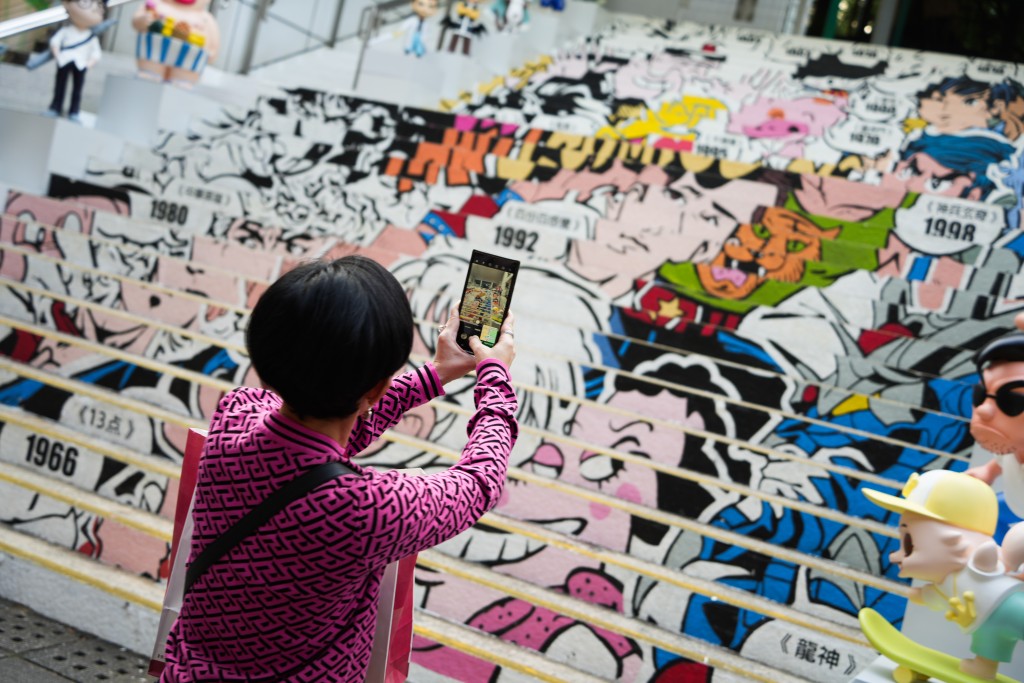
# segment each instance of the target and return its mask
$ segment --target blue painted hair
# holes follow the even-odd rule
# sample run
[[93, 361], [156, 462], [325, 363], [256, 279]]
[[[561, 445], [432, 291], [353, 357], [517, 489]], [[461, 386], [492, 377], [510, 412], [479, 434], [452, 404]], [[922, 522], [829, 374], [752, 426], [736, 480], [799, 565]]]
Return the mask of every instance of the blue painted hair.
[[998, 100], [1009, 103], [1019, 98], [1024, 97], [1024, 86], [1017, 82], [1011, 79], [1005, 79], [1004, 81], [992, 87], [989, 102], [993, 102]]
[[927, 154], [945, 167], [964, 174], [974, 173], [974, 181], [964, 194], [976, 187], [981, 188], [983, 198], [996, 187], [987, 175], [988, 166], [1008, 160], [1015, 150], [1013, 146], [986, 136], [978, 136], [931, 135], [926, 134], [908, 143], [902, 154], [904, 160], [918, 153]]
[[987, 83], [974, 80], [966, 76], [961, 76], [957, 77], [946, 77], [942, 81], [935, 85], [930, 85], [923, 90], [917, 93], [918, 99], [926, 99], [931, 97], [937, 93], [945, 94], [949, 92], [963, 96], [975, 95], [990, 89], [991, 85]]

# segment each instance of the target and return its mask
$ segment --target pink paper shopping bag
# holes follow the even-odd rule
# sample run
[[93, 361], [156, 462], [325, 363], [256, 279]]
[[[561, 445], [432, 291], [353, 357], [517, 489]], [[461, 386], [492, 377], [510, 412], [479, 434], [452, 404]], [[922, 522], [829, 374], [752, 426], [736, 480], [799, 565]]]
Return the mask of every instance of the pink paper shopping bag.
[[187, 438], [176, 504], [170, 559], [171, 569], [166, 588], [164, 602], [153, 652], [151, 658], [148, 672], [150, 676], [159, 677], [165, 665], [165, 646], [168, 636], [180, 610], [183, 598], [186, 566], [191, 544], [192, 532], [191, 512], [193, 496], [196, 484], [199, 464], [206, 438], [206, 430], [190, 429]]

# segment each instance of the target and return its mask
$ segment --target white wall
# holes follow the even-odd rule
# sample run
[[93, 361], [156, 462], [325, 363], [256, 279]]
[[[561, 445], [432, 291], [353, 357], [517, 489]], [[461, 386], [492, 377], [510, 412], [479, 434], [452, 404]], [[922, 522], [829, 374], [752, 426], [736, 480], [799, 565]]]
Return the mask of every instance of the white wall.
[[739, 21], [734, 18], [738, 3], [742, 0], [607, 0], [606, 7], [609, 11], [685, 20], [701, 23], [742, 26], [777, 31], [783, 31], [786, 27], [787, 12], [796, 13], [802, 3], [798, 0], [756, 0], [753, 19], [749, 21]]

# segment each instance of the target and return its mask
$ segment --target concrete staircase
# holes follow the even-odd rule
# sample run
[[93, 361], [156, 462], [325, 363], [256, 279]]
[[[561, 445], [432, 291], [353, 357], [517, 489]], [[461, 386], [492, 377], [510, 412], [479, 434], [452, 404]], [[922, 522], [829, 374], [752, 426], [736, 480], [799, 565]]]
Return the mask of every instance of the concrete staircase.
[[[891, 519], [862, 500], [861, 487], [897, 491], [911, 472], [934, 467], [964, 468], [972, 447], [966, 433], [972, 350], [1012, 323], [1021, 284], [1019, 252], [982, 236], [955, 269], [927, 267], [935, 256], [908, 250], [882, 267], [892, 223], [818, 214], [818, 224], [854, 233], [811, 262], [841, 272], [858, 286], [792, 288], [793, 297], [740, 312], [767, 324], [750, 328], [710, 305], [682, 314], [695, 291], [657, 278], [639, 251], [602, 252], [575, 268], [639, 220], [656, 232], [698, 219], [698, 209], [654, 210], [632, 196], [674, 192], [670, 174], [685, 167], [708, 187], [726, 181], [721, 161], [630, 142], [556, 136], [532, 126], [500, 127], [486, 121], [313, 90], [252, 85], [228, 100], [167, 91], [136, 99], [157, 113], [146, 130], [119, 123], [113, 108], [79, 136], [79, 154], [53, 152], [42, 175], [11, 182], [0, 202], [0, 595], [141, 653], [150, 652], [163, 593], [180, 461], [188, 428], [205, 426], [222, 392], [254, 381], [242, 341], [248, 310], [268, 284], [302, 259], [362, 252], [391, 268], [410, 294], [418, 331], [412, 363], [431, 358], [437, 325], [457, 299], [470, 249], [484, 249], [524, 260], [516, 297], [520, 350], [514, 370], [523, 432], [509, 470], [508, 498], [468, 533], [418, 557], [414, 681], [848, 681], [876, 656], [856, 626], [855, 608], [870, 605], [898, 621], [907, 589], [879, 559], [896, 541]], [[472, 406], [468, 380], [401, 423], [365, 461], [373, 466], [443, 468], [458, 458]], [[627, 179], [601, 212], [543, 194], [569, 167], [579, 176], [618, 168]], [[66, 136], [64, 125], [18, 114], [22, 135]], [[754, 176], [728, 186], [758, 208], [765, 180]], [[835, 177], [839, 189], [884, 202], [883, 190]], [[109, 93], [152, 88], [111, 75]], [[898, 193], [890, 209], [910, 210], [919, 198]], [[713, 255], [729, 236], [708, 233], [706, 250]], [[848, 353], [822, 347], [825, 338], [846, 340]], [[821, 289], [825, 302], [798, 294]]]

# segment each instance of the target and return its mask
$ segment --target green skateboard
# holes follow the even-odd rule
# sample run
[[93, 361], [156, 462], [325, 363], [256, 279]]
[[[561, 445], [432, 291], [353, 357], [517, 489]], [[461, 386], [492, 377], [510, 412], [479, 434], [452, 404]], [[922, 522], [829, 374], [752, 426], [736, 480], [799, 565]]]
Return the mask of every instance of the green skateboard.
[[928, 648], [906, 637], [877, 612], [870, 608], [864, 608], [859, 613], [859, 620], [862, 631], [873, 646], [884, 655], [898, 664], [892, 675], [895, 683], [918, 683], [934, 678], [945, 683], [1018, 683], [1013, 679], [1001, 674], [994, 679], [984, 679], [959, 671], [960, 659], [951, 655]]

